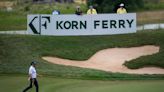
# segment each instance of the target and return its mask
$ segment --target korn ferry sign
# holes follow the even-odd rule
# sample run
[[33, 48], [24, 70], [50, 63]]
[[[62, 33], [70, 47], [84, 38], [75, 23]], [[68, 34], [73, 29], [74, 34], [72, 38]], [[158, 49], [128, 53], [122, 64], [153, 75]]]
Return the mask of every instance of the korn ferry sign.
[[78, 16], [76, 15], [28, 15], [28, 21], [27, 26], [29, 34], [33, 34], [50, 35], [62, 36], [69, 35], [102, 35], [119, 34], [132, 33], [136, 32], [136, 14], [134, 13], [130, 13], [128, 14], [107, 14], [89, 15]]

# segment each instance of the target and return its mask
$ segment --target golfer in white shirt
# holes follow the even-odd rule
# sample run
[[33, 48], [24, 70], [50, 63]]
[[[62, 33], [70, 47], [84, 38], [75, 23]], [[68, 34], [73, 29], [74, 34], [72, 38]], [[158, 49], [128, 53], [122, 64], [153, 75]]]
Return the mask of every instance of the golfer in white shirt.
[[22, 91], [25, 92], [31, 88], [32, 88], [33, 84], [35, 85], [36, 91], [37, 92], [39, 92], [39, 88], [37, 78], [36, 80], [37, 76], [37, 73], [35, 68], [36, 66], [36, 62], [35, 61], [31, 62], [31, 65], [29, 69], [29, 76], [28, 80], [30, 81], [30, 85]]

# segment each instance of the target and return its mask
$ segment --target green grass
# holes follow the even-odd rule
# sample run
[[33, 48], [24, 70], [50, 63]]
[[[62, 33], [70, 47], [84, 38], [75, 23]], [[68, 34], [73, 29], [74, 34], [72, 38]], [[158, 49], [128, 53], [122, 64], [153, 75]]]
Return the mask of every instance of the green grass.
[[[58, 4], [60, 3], [52, 4], [34, 4], [29, 3], [25, 4], [21, 4], [13, 7], [13, 11], [9, 12], [5, 11], [4, 9], [0, 9], [0, 31], [13, 30], [26, 30], [27, 28], [26, 29], [27, 23], [27, 15], [30, 14], [52, 14], [52, 11], [55, 10], [60, 10], [61, 14], [74, 14], [76, 9], [77, 4]], [[80, 5], [82, 10], [83, 10], [84, 14], [86, 11], [86, 5]]]
[[[162, 92], [164, 91], [163, 84], [164, 86], [164, 82], [163, 80], [145, 81], [105, 81], [87, 80], [68, 79], [55, 78], [47, 77], [40, 77], [42, 78], [38, 78], [39, 83], [39, 87], [40, 91], [38, 92]], [[28, 84], [27, 77], [19, 76], [11, 76], [7, 75], [9, 76], [0, 76], [0, 83], [1, 87], [0, 88], [0, 92], [21, 92], [24, 88], [28, 86]], [[35, 92], [35, 87], [34, 87], [28, 92]]]
[[[114, 73], [106, 72], [90, 69], [86, 69], [74, 67], [59, 65], [54, 65], [45, 61], [40, 58], [43, 56], [54, 56], [62, 58], [77, 60], [86, 60], [89, 58], [98, 51], [103, 49], [117, 47], [130, 47], [148, 45], [155, 45], [160, 46], [160, 52], [157, 54], [143, 57], [132, 61], [132, 63], [130, 62], [128, 63], [132, 65], [125, 64], [129, 67], [132, 68], [138, 68], [146, 66], [153, 66], [160, 67], [164, 68], [164, 50], [164, 41], [163, 39], [164, 35], [164, 31], [162, 30], [158, 30], [160, 31], [155, 31], [141, 32], [134, 34], [119, 35], [109, 36], [90, 36], [68, 37], [46, 36], [42, 36], [20, 35], [0, 35], [0, 73], [5, 74], [26, 74], [28, 70], [29, 65], [32, 60], [37, 60], [38, 62], [38, 72], [44, 75], [49, 75], [59, 77], [75, 78], [90, 79], [109, 79], [107, 80], [116, 79], [121, 79], [119, 80], [126, 79], [163, 79], [164, 75], [131, 75], [118, 73]], [[138, 63], [137, 61], [141, 62], [143, 63]]]
[[16, 13], [12, 12], [8, 12], [0, 11], [0, 18], [1, 16], [0, 21], [0, 30], [4, 31], [7, 30], [13, 30], [11, 31], [16, 30], [26, 30], [26, 21], [27, 23], [26, 15], [20, 15]]
[[[164, 68], [164, 61], [163, 63], [164, 59], [163, 61], [164, 57], [163, 59], [164, 55], [163, 51], [164, 52], [163, 48], [164, 44], [164, 42], [163, 44], [164, 40], [162, 38], [161, 39], [159, 35], [163, 35], [161, 34], [157, 35], [157, 33], [155, 38], [155, 36], [149, 37], [151, 38], [147, 38], [147, 41], [150, 40], [152, 41], [153, 39], [155, 42], [155, 39], [157, 44], [156, 45], [160, 46], [160, 50], [159, 53], [152, 56], [152, 55], [147, 56], [143, 56], [142, 58], [131, 60], [133, 61], [127, 62], [123, 65], [129, 66], [127, 67], [133, 69], [143, 68], [141, 67], [157, 66], [163, 68]], [[148, 35], [152, 35], [152, 34], [145, 34], [145, 36]], [[155, 33], [157, 32], [152, 32]], [[158, 44], [161, 43], [160, 45]], [[153, 36], [154, 34], [155, 35], [154, 33]]]
[[[60, 10], [61, 14], [74, 14], [77, 4], [66, 4], [68, 3], [62, 4], [57, 3], [55, 4], [38, 4], [26, 3], [22, 3], [15, 6], [13, 6], [13, 10], [12, 12], [8, 12], [4, 10], [6, 9], [0, 9], [0, 31], [20, 30], [26, 30], [27, 20], [27, 15], [30, 14], [52, 14], [52, 11], [55, 10]], [[162, 23], [164, 22], [163, 17], [163, 13], [155, 12], [157, 10], [163, 12], [164, 5], [162, 4], [164, 3], [160, 3], [158, 4], [146, 4], [146, 5], [145, 9], [141, 9], [141, 11], [149, 11], [147, 10], [152, 11], [152, 13], [150, 12], [150, 14], [147, 14], [147, 12], [145, 14], [142, 12], [137, 12], [137, 25], [139, 25], [148, 23]], [[87, 5], [80, 5], [82, 10], [85, 15], [87, 10]], [[151, 10], [155, 10], [153, 11]], [[146, 18], [145, 16], [146, 14]], [[155, 16], [157, 17], [154, 17]]]

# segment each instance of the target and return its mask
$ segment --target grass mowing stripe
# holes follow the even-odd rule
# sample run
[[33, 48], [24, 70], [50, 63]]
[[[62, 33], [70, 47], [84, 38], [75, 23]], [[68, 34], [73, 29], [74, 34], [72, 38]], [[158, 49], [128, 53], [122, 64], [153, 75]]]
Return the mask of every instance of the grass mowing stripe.
[[[78, 92], [116, 92], [162, 92], [164, 91], [163, 84], [164, 86], [164, 82], [163, 80], [145, 81], [104, 81], [86, 80], [68, 79], [56, 78], [44, 77], [40, 77], [39, 79], [38, 77], [40, 88], [40, 92]], [[0, 83], [1, 87], [0, 88], [0, 92], [21, 92], [28, 84], [27, 77], [19, 76], [11, 76], [7, 75], [9, 76], [0, 76]], [[35, 88], [34, 87], [28, 92], [35, 92]]]

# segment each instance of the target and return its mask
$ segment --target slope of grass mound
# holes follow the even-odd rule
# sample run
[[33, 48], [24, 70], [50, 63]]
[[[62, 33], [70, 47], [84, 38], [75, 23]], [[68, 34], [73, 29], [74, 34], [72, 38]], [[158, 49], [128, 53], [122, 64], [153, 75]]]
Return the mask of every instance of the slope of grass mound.
[[[76, 60], [86, 60], [98, 51], [103, 49], [117, 47], [131, 47], [147, 45], [155, 45], [160, 46], [160, 52], [157, 54], [139, 58], [140, 59], [133, 60], [132, 62], [128, 62], [124, 65], [126, 65], [131, 68], [138, 68], [148, 66], [153, 66], [160, 67], [164, 68], [164, 50], [164, 39], [163, 41], [164, 34], [163, 30], [159, 31], [156, 31], [142, 32], [134, 34], [119, 35], [109, 36], [91, 36], [71, 37], [67, 37], [45, 36], [41, 36], [19, 35], [0, 35], [0, 73], [2, 74], [6, 73], [13, 74], [26, 74], [28, 70], [29, 65], [32, 60], [37, 60], [38, 62], [38, 72], [42, 74], [57, 76], [64, 77], [87, 78], [104, 79], [121, 78], [125, 79], [148, 78], [163, 78], [163, 76], [161, 75], [154, 75], [150, 76], [146, 75], [132, 75], [116, 73], [112, 73], [94, 70], [89, 69], [85, 69], [67, 66], [57, 65], [53, 65], [41, 59], [42, 56], [52, 56], [69, 59]], [[137, 62], [139, 61], [140, 63]]]

